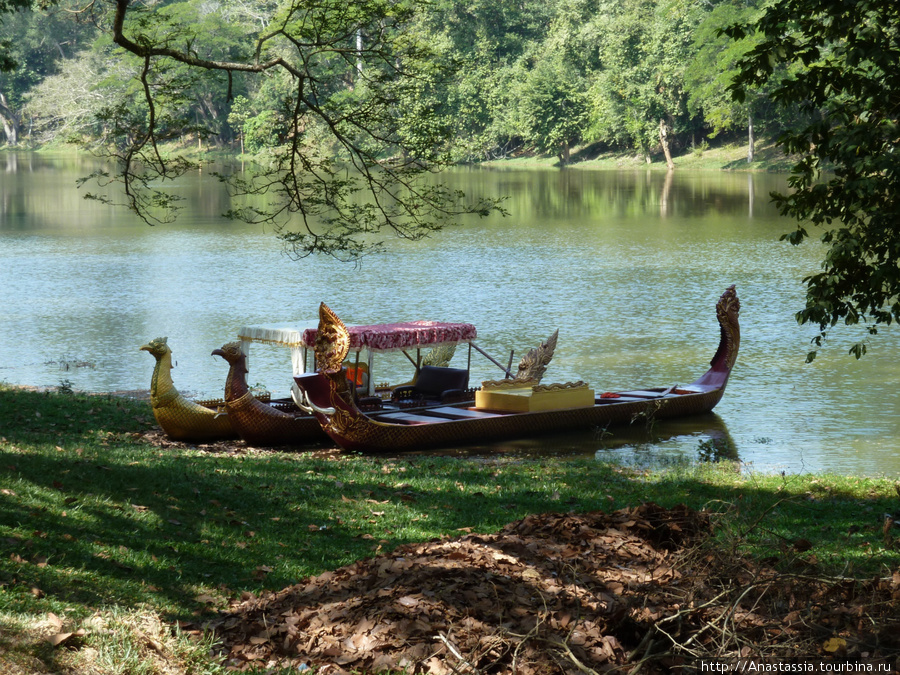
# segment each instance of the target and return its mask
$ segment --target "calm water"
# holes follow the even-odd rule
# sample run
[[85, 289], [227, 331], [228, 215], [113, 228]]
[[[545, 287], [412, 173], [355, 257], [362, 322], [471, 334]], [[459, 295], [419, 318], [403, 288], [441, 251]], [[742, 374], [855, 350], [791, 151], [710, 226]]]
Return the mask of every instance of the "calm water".
[[[560, 328], [560, 341], [547, 381], [584, 379], [598, 391], [689, 382], [704, 371], [719, 339], [713, 304], [728, 284], [736, 284], [742, 303], [742, 348], [726, 396], [711, 416], [644, 429], [527, 441], [491, 447], [491, 451], [573, 452], [634, 463], [696, 459], [701, 442], [724, 437], [755, 470], [831, 471], [900, 476], [900, 364], [900, 330], [884, 329], [859, 363], [845, 354], [852, 336], [835, 334], [828, 349], [810, 366], [803, 363], [811, 331], [797, 326], [792, 315], [802, 304], [802, 277], [817, 268], [820, 252], [815, 244], [794, 249], [777, 238], [792, 227], [769, 206], [768, 192], [786, 187], [784, 176], [676, 172], [526, 171], [471, 170], [454, 173], [451, 180], [470, 193], [507, 194], [510, 217], [470, 221], [421, 243], [393, 242], [388, 252], [356, 267], [325, 259], [289, 261], [270, 232], [220, 219], [229, 199], [212, 177], [189, 176], [177, 187], [190, 205], [176, 225], [147, 227], [125, 211], [84, 201], [74, 181], [92, 168], [90, 158], [0, 155], [0, 382], [53, 386], [66, 382], [88, 391], [148, 389], [154, 359], [137, 348], [154, 337], [167, 335], [178, 363], [172, 375], [181, 391], [196, 396], [220, 396], [227, 368], [210, 351], [235, 338], [239, 326], [256, 323], [303, 324], [314, 321], [318, 302], [325, 301], [349, 324], [425, 319], [474, 322], [481, 346], [505, 362], [514, 348], [517, 357]], [[273, 347], [253, 347], [250, 379], [284, 395], [290, 385], [288, 353]], [[403, 359], [383, 363], [385, 379], [397, 380], [409, 375]], [[485, 361], [475, 361], [475, 380], [499, 377], [499, 370]]]

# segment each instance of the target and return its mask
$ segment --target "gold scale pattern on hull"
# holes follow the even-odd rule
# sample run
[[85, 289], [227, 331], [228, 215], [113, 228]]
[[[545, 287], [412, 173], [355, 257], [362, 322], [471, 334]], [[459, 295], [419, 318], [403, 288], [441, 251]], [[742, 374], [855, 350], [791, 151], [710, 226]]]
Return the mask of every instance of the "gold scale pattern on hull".
[[303, 413], [296, 408], [294, 413], [280, 410], [254, 396], [247, 383], [247, 359], [240, 346], [240, 342], [230, 342], [213, 351], [213, 355], [221, 356], [229, 365], [229, 372], [226, 379], [224, 404], [233, 427], [241, 438], [250, 445], [259, 446], [299, 446], [328, 440], [315, 417]]
[[156, 363], [151, 380], [151, 406], [158, 424], [172, 440], [192, 442], [209, 442], [219, 440], [236, 439], [237, 435], [227, 415], [218, 410], [197, 403], [186, 398], [178, 392], [171, 377], [172, 353], [168, 346], [166, 337], [160, 337], [139, 348], [154, 356]]

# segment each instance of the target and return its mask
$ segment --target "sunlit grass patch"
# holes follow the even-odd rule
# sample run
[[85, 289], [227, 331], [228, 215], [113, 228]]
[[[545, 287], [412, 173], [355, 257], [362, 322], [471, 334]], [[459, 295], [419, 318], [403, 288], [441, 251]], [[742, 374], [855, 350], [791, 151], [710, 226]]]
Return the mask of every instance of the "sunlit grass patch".
[[89, 675], [180, 675], [184, 673], [211, 675], [222, 672], [218, 660], [211, 656], [211, 638], [188, 636], [173, 628], [150, 608], [133, 609], [114, 607], [96, 611], [88, 615], [78, 609], [71, 613], [47, 611], [36, 613], [10, 612], [0, 604], [0, 661], [4, 675], [39, 675], [60, 672]]

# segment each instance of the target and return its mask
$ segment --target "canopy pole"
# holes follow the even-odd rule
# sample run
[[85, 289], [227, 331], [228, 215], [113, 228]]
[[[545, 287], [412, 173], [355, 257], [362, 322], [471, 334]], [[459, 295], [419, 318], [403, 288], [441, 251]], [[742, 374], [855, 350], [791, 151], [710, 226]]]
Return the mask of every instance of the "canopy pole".
[[373, 368], [374, 354], [370, 348], [367, 351], [368, 375], [368, 396], [374, 396], [375, 392], [375, 382], [373, 374]]
[[514, 354], [514, 350], [511, 350], [508, 365], [506, 371], [508, 379], [509, 378], [511, 378], [511, 367], [513, 360]]
[[473, 342], [469, 342], [470, 346], [477, 350], [481, 354], [495, 365], [505, 372], [506, 376], [511, 379], [511, 374], [509, 368], [506, 368], [499, 362], [490, 355], [476, 344]]
[[418, 372], [418, 366], [415, 360], [408, 354], [406, 350], [401, 350], [404, 355], [414, 366], [416, 368], [416, 372]]

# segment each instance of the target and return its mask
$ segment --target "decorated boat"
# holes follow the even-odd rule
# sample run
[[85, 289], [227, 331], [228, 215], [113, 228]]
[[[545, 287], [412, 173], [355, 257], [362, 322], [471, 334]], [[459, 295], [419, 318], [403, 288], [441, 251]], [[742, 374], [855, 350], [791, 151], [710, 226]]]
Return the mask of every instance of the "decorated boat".
[[151, 377], [150, 398], [151, 406], [157, 422], [162, 429], [172, 440], [192, 442], [208, 442], [221, 440], [236, 439], [238, 436], [222, 406], [224, 401], [204, 403], [187, 399], [177, 389], [171, 377], [172, 361], [172, 349], [168, 346], [166, 337], [159, 337], [140, 347], [141, 350], [147, 351], [157, 360]]
[[[468, 386], [473, 351], [480, 353], [501, 368], [508, 378], [539, 378], [552, 357], [556, 343], [556, 335], [524, 356], [514, 377], [510, 370], [513, 356], [505, 367], [476, 344], [477, 331], [472, 324], [424, 321], [346, 327], [350, 341], [347, 361], [341, 365], [357, 405], [368, 410], [415, 410], [448, 403], [473, 400], [475, 391]], [[307, 445], [328, 440], [315, 416], [297, 407], [292, 397], [274, 398], [247, 385], [248, 355], [253, 342], [290, 348], [293, 375], [302, 374], [309, 365], [309, 356], [317, 341], [317, 327], [300, 328], [277, 326], [242, 326], [238, 332], [238, 340], [212, 351], [230, 364], [223, 399], [212, 401], [192, 401], [179, 394], [171, 378], [171, 351], [165, 338], [159, 338], [141, 347], [158, 359], [151, 383], [151, 401], [157, 421], [172, 440], [203, 442], [239, 438], [254, 446]], [[416, 367], [412, 379], [400, 385], [377, 384], [372, 370], [375, 354], [399, 351]], [[466, 345], [469, 351], [465, 368], [450, 367], [458, 345]]]
[[213, 350], [212, 354], [222, 357], [230, 366], [226, 381], [224, 395], [224, 407], [232, 426], [240, 438], [250, 445], [256, 446], [303, 445], [328, 440], [315, 417], [297, 408], [292, 401], [273, 401], [266, 397], [258, 397], [247, 383], [247, 354], [242, 350], [240, 340], [224, 344], [220, 349]]
[[462, 445], [577, 430], [628, 424], [637, 419], [663, 419], [708, 413], [721, 400], [737, 357], [740, 342], [739, 317], [740, 302], [732, 285], [722, 294], [715, 307], [720, 330], [719, 345], [707, 371], [690, 384], [597, 393], [584, 382], [545, 385], [521, 379], [485, 382], [475, 394], [474, 401], [436, 406], [414, 411], [364, 411], [358, 406], [342, 366], [354, 342], [349, 331], [331, 309], [324, 304], [320, 305], [320, 321], [315, 346], [316, 372], [294, 376], [298, 387], [294, 394], [298, 406], [315, 414], [326, 433], [342, 447], [348, 450], [371, 453], [385, 453]]

